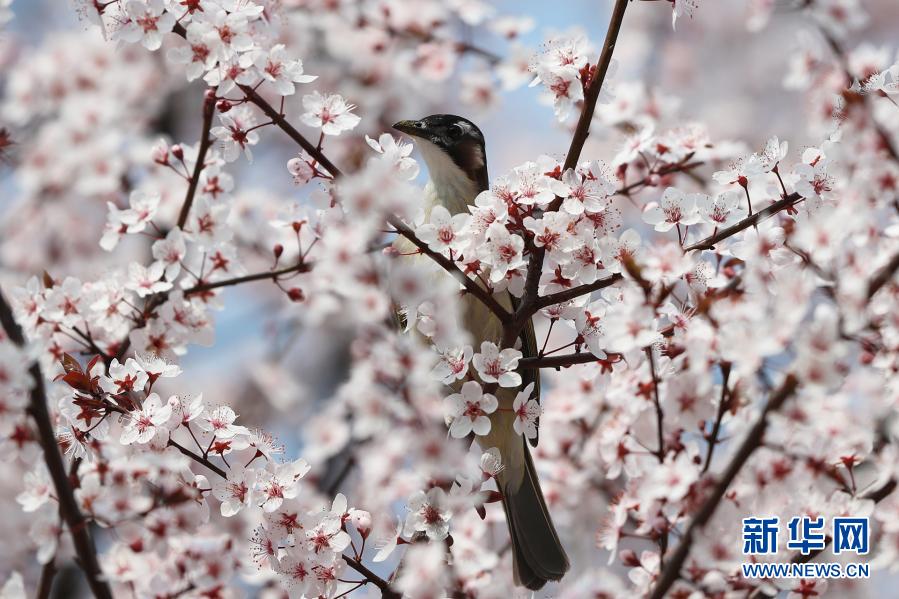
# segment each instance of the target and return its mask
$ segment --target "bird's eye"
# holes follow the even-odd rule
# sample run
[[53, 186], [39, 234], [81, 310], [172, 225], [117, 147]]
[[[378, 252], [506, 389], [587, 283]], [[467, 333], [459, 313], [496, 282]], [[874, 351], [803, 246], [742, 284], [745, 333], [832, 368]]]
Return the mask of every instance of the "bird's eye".
[[447, 133], [449, 137], [454, 139], [460, 137], [464, 134], [464, 130], [461, 126], [457, 124], [453, 124], [448, 128]]

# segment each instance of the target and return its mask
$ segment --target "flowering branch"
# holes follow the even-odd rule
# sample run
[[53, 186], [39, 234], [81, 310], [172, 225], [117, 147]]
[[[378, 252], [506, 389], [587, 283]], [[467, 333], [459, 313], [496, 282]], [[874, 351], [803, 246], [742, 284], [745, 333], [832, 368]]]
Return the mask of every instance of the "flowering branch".
[[[573, 169], [577, 164], [588, 135], [599, 94], [610, 65], [628, 2], [628, 0], [616, 0], [600, 57], [595, 67], [588, 87], [585, 92], [584, 104], [562, 170]], [[511, 326], [506, 327], [503, 341], [504, 347], [510, 347], [533, 314], [539, 309], [537, 293], [546, 251], [545, 247], [536, 248], [531, 243], [531, 253], [528, 264], [523, 298], [514, 316]], [[548, 207], [547, 212], [558, 211], [564, 200], [557, 196]]]
[[784, 197], [766, 208], [751, 215], [735, 224], [720, 231], [691, 245], [684, 248], [684, 252], [697, 250], [714, 249], [714, 246], [721, 241], [730, 237], [782, 211], [805, 199], [796, 192]]
[[[590, 79], [590, 83], [584, 95], [584, 104], [563, 167], [563, 171], [576, 167], [587, 139], [600, 92], [610, 65], [628, 2], [628, 0], [616, 0], [612, 13], [602, 52]], [[557, 198], [550, 207], [550, 211], [558, 210], [562, 202], [562, 198]]]
[[680, 571], [690, 552], [697, 530], [701, 528], [711, 519], [727, 490], [748, 459], [762, 443], [768, 423], [768, 416], [772, 413], [778, 411], [794, 393], [798, 386], [798, 379], [792, 375], [788, 375], [778, 390], [771, 396], [761, 414], [746, 436], [710, 494], [703, 503], [686, 529], [676, 550], [661, 572], [655, 587], [650, 595], [650, 599], [662, 599], [680, 575]]
[[[367, 583], [370, 582], [380, 589], [382, 597], [389, 599], [399, 599], [400, 595], [391, 588], [390, 583], [370, 570], [358, 560], [344, 554], [340, 555], [348, 566], [364, 576]], [[199, 455], [176, 442], [170, 439], [168, 445], [176, 449], [184, 455], [197, 463], [202, 465], [223, 479], [227, 480], [227, 473], [204, 457]]]
[[[34, 362], [29, 369], [32, 385], [28, 410], [35, 422], [46, 465], [55, 488], [61, 516], [65, 521], [69, 529], [78, 561], [84, 571], [91, 590], [97, 599], [112, 599], [110, 588], [104, 580], [88, 525], [81, 512], [73, 491], [64, 463], [57, 444], [56, 436], [47, 406], [47, 399], [44, 384], [44, 379], [38, 362]], [[8, 338], [19, 347], [25, 347], [25, 339], [21, 328], [15, 321], [12, 310], [1, 290], [0, 292], [0, 323]]]

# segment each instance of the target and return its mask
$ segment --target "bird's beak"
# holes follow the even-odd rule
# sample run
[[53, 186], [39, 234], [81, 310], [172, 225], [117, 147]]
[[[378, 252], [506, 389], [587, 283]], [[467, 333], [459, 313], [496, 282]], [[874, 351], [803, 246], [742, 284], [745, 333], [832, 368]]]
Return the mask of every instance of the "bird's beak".
[[393, 128], [401, 132], [414, 137], [421, 137], [425, 134], [425, 129], [420, 121], [406, 120], [397, 122], [393, 126]]

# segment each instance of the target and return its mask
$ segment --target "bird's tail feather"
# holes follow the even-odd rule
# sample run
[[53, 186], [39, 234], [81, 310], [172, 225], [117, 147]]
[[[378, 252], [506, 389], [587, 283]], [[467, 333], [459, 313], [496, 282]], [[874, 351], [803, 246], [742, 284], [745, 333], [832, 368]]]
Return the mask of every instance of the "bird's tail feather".
[[541, 589], [548, 581], [560, 580], [569, 568], [569, 561], [552, 522], [541, 490], [529, 449], [522, 438], [521, 445], [524, 456], [524, 474], [519, 485], [511, 481], [504, 485], [502, 501], [510, 531], [513, 554], [513, 569], [516, 583], [533, 590]]

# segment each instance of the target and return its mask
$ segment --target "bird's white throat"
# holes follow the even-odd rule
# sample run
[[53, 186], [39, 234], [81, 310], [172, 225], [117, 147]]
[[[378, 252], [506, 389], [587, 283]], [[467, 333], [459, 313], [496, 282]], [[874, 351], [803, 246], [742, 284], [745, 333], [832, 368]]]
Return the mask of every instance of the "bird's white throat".
[[468, 212], [468, 205], [473, 203], [474, 199], [479, 193], [478, 184], [474, 181], [441, 149], [434, 144], [424, 139], [417, 139], [416, 142], [429, 170], [430, 182], [426, 200], [430, 204], [425, 208], [428, 214], [432, 206], [439, 204], [443, 206], [452, 214]]

